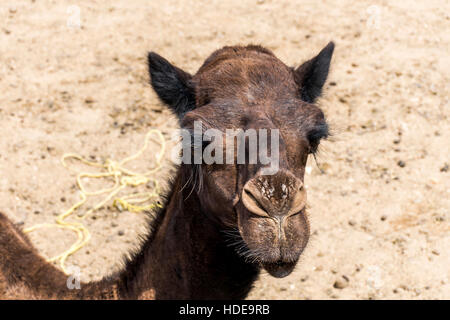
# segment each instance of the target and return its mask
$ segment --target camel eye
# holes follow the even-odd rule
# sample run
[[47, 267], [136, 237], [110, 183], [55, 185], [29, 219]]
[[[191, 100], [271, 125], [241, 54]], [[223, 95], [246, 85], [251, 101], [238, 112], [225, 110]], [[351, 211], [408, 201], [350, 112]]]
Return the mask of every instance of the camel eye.
[[321, 140], [322, 139], [326, 139], [329, 135], [328, 126], [326, 123], [317, 126], [308, 132], [307, 138], [309, 143], [310, 148], [309, 152], [310, 154], [314, 154], [316, 153]]
[[317, 152], [319, 144], [320, 144], [320, 139], [313, 139], [315, 140], [310, 140], [309, 143], [310, 147], [309, 150], [309, 154], [315, 154]]

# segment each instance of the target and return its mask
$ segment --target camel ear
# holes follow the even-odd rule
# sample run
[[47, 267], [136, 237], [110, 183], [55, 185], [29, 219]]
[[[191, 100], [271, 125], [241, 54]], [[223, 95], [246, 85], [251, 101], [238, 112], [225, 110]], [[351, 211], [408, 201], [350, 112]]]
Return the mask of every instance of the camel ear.
[[188, 73], [174, 66], [164, 58], [153, 52], [148, 52], [148, 64], [151, 84], [153, 88], [162, 102], [169, 106], [172, 111], [176, 113], [179, 118], [182, 119], [185, 113], [195, 108], [195, 96], [194, 89], [190, 82], [192, 76]]
[[327, 46], [321, 50], [321, 52], [314, 58], [305, 62], [294, 71], [295, 80], [299, 86], [302, 100], [309, 103], [313, 103], [321, 94], [323, 86], [324, 85], [328, 75], [330, 64], [334, 48], [334, 42], [329, 42]]

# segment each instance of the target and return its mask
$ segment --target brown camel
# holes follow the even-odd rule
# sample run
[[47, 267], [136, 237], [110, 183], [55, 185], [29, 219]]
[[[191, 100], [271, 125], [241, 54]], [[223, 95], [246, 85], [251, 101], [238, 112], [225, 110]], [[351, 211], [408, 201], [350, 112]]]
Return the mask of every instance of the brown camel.
[[[242, 299], [246, 297], [262, 268], [275, 277], [284, 277], [291, 273], [308, 241], [310, 231], [306, 210], [306, 191], [303, 184], [307, 156], [316, 152], [321, 139], [328, 137], [328, 128], [323, 112], [314, 103], [320, 95], [328, 73], [334, 45], [331, 41], [317, 56], [296, 68], [288, 67], [265, 48], [255, 45], [226, 47], [216, 51], [208, 58], [194, 76], [174, 66], [156, 53], [149, 53], [148, 60], [151, 84], [161, 100], [178, 116], [181, 127], [192, 132], [195, 121], [201, 121], [203, 129], [216, 129], [223, 133], [228, 129], [254, 129], [279, 130], [277, 162], [278, 170], [271, 174], [262, 174], [267, 165], [260, 161], [255, 163], [209, 164], [204, 162], [182, 163], [171, 183], [162, 208], [148, 224], [148, 231], [142, 237], [142, 244], [139, 250], [127, 258], [121, 271], [97, 282], [82, 283], [79, 289], [68, 286], [68, 276], [44, 260], [23, 233], [0, 212], [0, 298], [20, 299]], [[192, 148], [208, 148], [208, 143], [195, 144], [195, 136]]]

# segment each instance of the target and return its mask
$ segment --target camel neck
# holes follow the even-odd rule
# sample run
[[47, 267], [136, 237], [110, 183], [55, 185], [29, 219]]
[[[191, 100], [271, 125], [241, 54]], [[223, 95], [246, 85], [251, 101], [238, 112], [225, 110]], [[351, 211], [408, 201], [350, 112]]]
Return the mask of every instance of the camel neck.
[[183, 181], [179, 175], [173, 185], [174, 191], [170, 194], [165, 207], [161, 213], [164, 215], [156, 228], [154, 236], [145, 242], [141, 252], [134, 259], [135, 273], [133, 278], [128, 278], [126, 287], [137, 294], [137, 298], [142, 297], [153, 297], [157, 299], [244, 299], [250, 290], [259, 273], [259, 267], [248, 263], [226, 244], [220, 225], [212, 221], [202, 210], [197, 193], [193, 191], [188, 197], [182, 192], [175, 191], [181, 189]]

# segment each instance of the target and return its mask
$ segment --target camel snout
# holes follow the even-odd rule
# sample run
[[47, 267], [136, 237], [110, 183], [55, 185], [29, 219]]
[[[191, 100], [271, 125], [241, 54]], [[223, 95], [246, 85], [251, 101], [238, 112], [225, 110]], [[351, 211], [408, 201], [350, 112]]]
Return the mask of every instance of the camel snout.
[[248, 181], [244, 186], [242, 193], [242, 201], [247, 210], [257, 215], [264, 217], [276, 218], [287, 217], [302, 212], [306, 204], [306, 191], [302, 181], [291, 174], [285, 173], [281, 173], [273, 176], [258, 176]]

